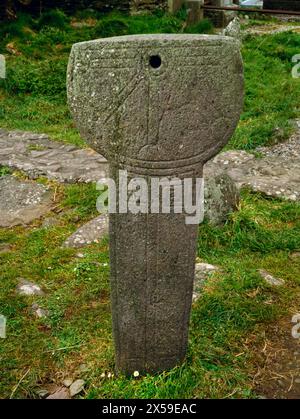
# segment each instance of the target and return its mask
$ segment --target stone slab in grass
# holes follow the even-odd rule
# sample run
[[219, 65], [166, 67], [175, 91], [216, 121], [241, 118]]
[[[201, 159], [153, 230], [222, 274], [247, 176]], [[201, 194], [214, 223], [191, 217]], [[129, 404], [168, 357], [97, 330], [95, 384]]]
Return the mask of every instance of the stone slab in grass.
[[42, 290], [40, 286], [32, 282], [22, 278], [19, 278], [18, 281], [17, 289], [17, 293], [20, 295], [31, 296], [35, 295], [40, 296], [44, 296], [45, 294], [43, 290]]
[[0, 211], [1, 215], [0, 220], [0, 227], [11, 227], [19, 225], [26, 225], [37, 219], [38, 219], [50, 211], [52, 204], [52, 193], [46, 186], [30, 181], [22, 181], [12, 176], [5, 176], [0, 178]]
[[255, 158], [255, 156], [245, 151], [238, 150], [236, 151], [229, 151], [222, 153], [216, 157], [213, 161], [209, 163], [206, 170], [223, 173], [227, 173], [235, 183], [238, 188], [244, 187], [248, 187], [254, 191], [259, 192], [271, 197], [281, 198], [292, 201], [300, 201], [300, 156], [273, 155], [267, 155], [261, 158]]
[[38, 134], [29, 132], [0, 130], [0, 165], [7, 166], [13, 169], [24, 171], [30, 178], [35, 179], [39, 177], [44, 176], [62, 183], [72, 183], [81, 182], [86, 183], [105, 178], [108, 165], [106, 161], [102, 156], [90, 149], [80, 149], [72, 145], [50, 140], [48, 136], [44, 134]]
[[75, 248], [79, 248], [93, 243], [97, 243], [101, 241], [101, 239], [108, 235], [108, 217], [106, 214], [102, 214], [82, 226], [74, 233], [64, 242], [64, 247]]

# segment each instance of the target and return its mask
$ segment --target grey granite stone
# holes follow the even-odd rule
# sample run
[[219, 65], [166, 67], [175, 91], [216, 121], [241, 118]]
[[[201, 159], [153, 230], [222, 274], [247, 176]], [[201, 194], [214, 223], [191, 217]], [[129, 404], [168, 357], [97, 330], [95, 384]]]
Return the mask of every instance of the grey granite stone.
[[69, 392], [70, 390], [70, 396], [72, 397], [78, 394], [83, 391], [85, 385], [85, 381], [81, 379], [79, 379], [75, 381], [70, 385]]
[[63, 183], [88, 182], [97, 181], [103, 178], [107, 175], [107, 162], [102, 156], [89, 149], [80, 149], [74, 146], [55, 141], [51, 141], [46, 135], [19, 131], [12, 131], [0, 130], [0, 165], [24, 171], [27, 175], [33, 179], [43, 176]]
[[48, 399], [69, 399], [71, 398], [70, 394], [69, 389], [65, 388], [66, 387], [62, 387], [58, 389], [53, 393], [47, 397], [45, 398]]
[[[129, 178], [142, 177], [149, 183], [152, 177], [162, 177], [197, 178], [202, 177], [204, 163], [217, 154], [230, 138], [238, 122], [243, 102], [243, 70], [238, 41], [229, 37], [197, 35], [143, 35], [103, 39], [75, 44], [72, 49], [68, 71], [68, 98], [70, 107], [81, 135], [95, 150], [107, 158], [110, 164], [110, 176], [117, 182], [120, 169], [127, 170]], [[198, 225], [186, 225], [185, 214], [123, 214], [110, 214], [110, 238], [113, 329], [116, 352], [116, 369], [126, 373], [159, 371], [174, 367], [184, 359], [188, 340], [188, 327], [194, 277], [194, 266]]]
[[195, 264], [195, 276], [194, 280], [193, 297], [193, 302], [195, 302], [200, 298], [201, 294], [201, 292], [206, 282], [213, 273], [218, 271], [221, 269], [216, 266], [207, 263], [199, 262]]
[[264, 154], [261, 158], [255, 158], [255, 156], [245, 151], [228, 151], [220, 154], [207, 164], [206, 170], [212, 173], [226, 173], [234, 182], [239, 190], [242, 187], [248, 187], [254, 191], [260, 192], [266, 195], [293, 201], [300, 201], [300, 157], [299, 146], [288, 146], [289, 142], [272, 147], [264, 148], [260, 148], [259, 151]]
[[46, 310], [40, 307], [38, 304], [34, 303], [31, 308], [33, 313], [36, 318], [45, 318], [49, 316], [49, 314], [48, 310]]
[[88, 222], [82, 226], [65, 241], [64, 245], [65, 247], [78, 248], [83, 247], [90, 244], [100, 242], [102, 238], [108, 235], [108, 229], [109, 231], [108, 222], [108, 217], [105, 213]]
[[40, 296], [44, 296], [45, 293], [44, 292], [39, 285], [36, 284], [32, 282], [22, 278], [19, 278], [17, 288], [17, 293], [21, 295], [25, 295], [30, 296], [35, 295]]
[[279, 286], [284, 285], [285, 281], [283, 279], [279, 278], [277, 278], [272, 275], [267, 271], [263, 269], [260, 269], [259, 272], [262, 277], [266, 282], [268, 284], [272, 286]]
[[205, 180], [204, 199], [205, 218], [211, 225], [222, 225], [228, 219], [228, 215], [236, 210], [238, 207], [240, 199], [240, 193], [234, 181], [225, 173], [217, 174], [207, 168], [205, 171]]
[[18, 225], [24, 225], [28, 224], [44, 215], [50, 211], [52, 205], [51, 192], [43, 185], [28, 181], [19, 180], [12, 176], [0, 177], [0, 210], [1, 214], [0, 221], [0, 227], [12, 227]]

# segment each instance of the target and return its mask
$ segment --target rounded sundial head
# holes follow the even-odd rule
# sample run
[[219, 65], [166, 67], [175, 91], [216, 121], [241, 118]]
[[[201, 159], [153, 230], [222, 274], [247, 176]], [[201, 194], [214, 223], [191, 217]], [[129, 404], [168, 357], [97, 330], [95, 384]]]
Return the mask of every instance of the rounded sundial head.
[[204, 163], [218, 153], [231, 137], [238, 123], [243, 104], [243, 69], [238, 40], [229, 37], [205, 35], [140, 35], [109, 38], [80, 43], [73, 46], [68, 67], [68, 99], [70, 108], [82, 136], [92, 148], [106, 157], [110, 162], [120, 166], [136, 167], [142, 171], [172, 171], [180, 167], [193, 168]]

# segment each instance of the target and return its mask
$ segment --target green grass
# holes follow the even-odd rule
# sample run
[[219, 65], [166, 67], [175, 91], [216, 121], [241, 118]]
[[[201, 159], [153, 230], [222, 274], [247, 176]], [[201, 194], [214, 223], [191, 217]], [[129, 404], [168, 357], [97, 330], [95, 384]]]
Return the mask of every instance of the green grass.
[[[0, 254], [2, 283], [0, 294], [1, 313], [8, 317], [7, 339], [0, 343], [0, 365], [2, 377], [0, 384], [0, 397], [9, 397], [15, 385], [28, 370], [26, 377], [15, 393], [15, 397], [37, 397], [38, 389], [51, 382], [60, 383], [66, 376], [77, 377], [79, 365], [86, 364], [87, 371], [79, 375], [87, 380], [85, 398], [162, 398], [223, 397], [250, 398], [255, 397], [251, 384], [251, 376], [256, 348], [246, 343], [248, 335], [260, 336], [266, 325], [287, 312], [289, 307], [295, 305], [299, 278], [300, 260], [295, 258], [291, 264], [290, 253], [300, 248], [300, 207], [295, 204], [265, 198], [244, 190], [240, 210], [232, 215], [224, 227], [218, 228], [205, 224], [201, 226], [198, 245], [198, 257], [221, 268], [221, 272], [214, 274], [206, 284], [200, 299], [193, 307], [188, 355], [183, 365], [163, 374], [143, 377], [138, 379], [122, 377], [107, 378], [107, 372], [113, 372], [113, 351], [109, 295], [109, 266], [108, 243], [105, 238], [101, 243], [88, 246], [80, 251], [85, 257], [77, 256], [78, 251], [60, 247], [64, 240], [79, 224], [95, 215], [94, 204], [96, 192], [92, 185], [73, 185], [60, 190], [61, 209], [65, 211], [59, 218], [59, 224], [50, 228], [42, 228], [38, 222], [30, 228], [1, 229], [0, 234], [0, 243], [12, 244], [13, 251]], [[46, 297], [33, 298], [44, 308], [50, 311], [49, 319], [35, 320], [30, 309], [33, 299], [15, 295], [15, 289], [18, 277], [24, 277], [41, 285], [46, 290]], [[261, 267], [286, 280], [286, 286], [274, 289], [265, 284], [257, 272]]]
[[[52, 138], [81, 146], [85, 145], [78, 134], [71, 119], [66, 102], [65, 76], [69, 52], [73, 43], [100, 37], [128, 34], [170, 32], [212, 33], [210, 21], [204, 21], [194, 27], [184, 28], [184, 12], [180, 12], [177, 16], [138, 15], [132, 17], [115, 13], [107, 16], [98, 16], [91, 27], [74, 28], [67, 19], [58, 13], [44, 16], [37, 22], [22, 14], [18, 22], [8, 25], [4, 25], [1, 29], [3, 36], [0, 46], [0, 53], [5, 53], [7, 58], [7, 77], [5, 81], [0, 80], [0, 125], [9, 129], [14, 128], [48, 133]], [[292, 56], [300, 52], [300, 36], [295, 33], [290, 32], [274, 35], [267, 35], [259, 37], [249, 37], [244, 41], [242, 51], [245, 67], [245, 106], [240, 123], [228, 147], [248, 150], [252, 150], [256, 147], [285, 139], [290, 133], [292, 129], [290, 121], [299, 115], [298, 100], [300, 93], [300, 80], [291, 78]], [[20, 55], [7, 55], [6, 44], [11, 44]], [[59, 27], [55, 19], [64, 19], [64, 25]]]
[[[200, 299], [193, 305], [188, 353], [184, 364], [164, 373], [137, 379], [119, 376], [108, 379], [107, 373], [113, 373], [114, 358], [111, 328], [109, 277], [109, 252], [107, 239], [79, 250], [62, 248], [62, 243], [78, 227], [96, 215], [95, 203], [98, 193], [93, 185], [56, 185], [52, 182], [49, 186], [56, 187], [58, 206], [51, 215], [58, 219], [58, 225], [44, 229], [40, 220], [27, 227], [0, 230], [0, 254], [1, 268], [0, 311], [8, 320], [7, 339], [0, 341], [0, 398], [10, 397], [15, 388], [14, 397], [37, 397], [37, 390], [48, 383], [61, 384], [65, 377], [80, 377], [86, 380], [85, 398], [256, 398], [252, 380], [259, 345], [269, 324], [290, 312], [300, 302], [299, 287], [300, 258], [291, 258], [292, 252], [300, 250], [300, 209], [298, 204], [268, 198], [244, 190], [239, 210], [232, 214], [223, 228], [204, 224], [199, 227], [198, 259], [221, 267], [207, 282]], [[71, 27], [69, 20], [57, 15], [34, 21], [25, 16], [11, 26], [1, 26], [0, 54], [10, 42], [21, 55], [8, 56], [8, 78], [0, 85], [0, 126], [12, 129], [22, 129], [48, 133], [55, 139], [84, 146], [75, 129], [66, 105], [65, 82], [65, 68], [72, 43], [93, 38], [96, 32], [102, 36], [116, 35], [126, 27], [126, 33], [173, 31], [184, 31], [184, 11], [173, 18], [162, 15], [129, 17], [121, 15], [98, 16], [94, 26], [78, 28]], [[299, 35], [287, 33], [246, 39], [242, 48], [245, 65], [246, 89], [245, 109], [239, 126], [229, 146], [233, 148], [252, 149], [259, 145], [285, 138], [290, 130], [289, 120], [296, 117], [299, 97], [299, 81], [291, 77], [291, 56], [299, 52]], [[34, 281], [44, 288], [47, 296], [34, 299], [16, 295], [15, 288], [19, 277]], [[262, 268], [285, 280], [285, 285], [276, 289], [266, 285], [257, 272]], [[50, 312], [48, 319], [35, 319], [31, 311], [33, 301]], [[211, 31], [211, 26], [205, 21], [199, 28], [188, 28], [190, 32]], [[55, 23], [57, 18], [64, 18], [63, 31]], [[10, 173], [7, 168], [0, 168], [0, 176]], [[78, 369], [83, 363], [87, 370], [79, 374]], [[81, 13], [80, 19], [91, 19], [89, 15]]]
[[256, 37], [250, 37], [244, 41], [242, 50], [245, 68], [245, 104], [240, 123], [229, 145], [230, 148], [250, 150], [260, 145], [270, 144], [287, 138], [292, 129], [291, 120], [299, 116], [300, 79], [293, 79], [291, 75], [292, 65], [292, 58], [300, 48], [300, 38], [298, 33], [287, 32], [279, 34]]

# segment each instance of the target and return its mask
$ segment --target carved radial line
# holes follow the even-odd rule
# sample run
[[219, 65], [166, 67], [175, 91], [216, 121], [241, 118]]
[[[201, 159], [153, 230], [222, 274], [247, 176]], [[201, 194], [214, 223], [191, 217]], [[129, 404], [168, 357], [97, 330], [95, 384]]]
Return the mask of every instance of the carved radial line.
[[[114, 291], [114, 295], [115, 303], [118, 307], [119, 291], [117, 273], [118, 269], [117, 268], [118, 264], [117, 257], [117, 251], [116, 234], [118, 227], [118, 218], [116, 215], [113, 219], [113, 224], [114, 224], [113, 228], [114, 232], [112, 236], [113, 240], [112, 244], [111, 245], [113, 255], [113, 259], [114, 263], [110, 264], [110, 266], [112, 270], [112, 275], [114, 278], [114, 286], [113, 284]], [[115, 319], [114, 323], [113, 328], [117, 328], [114, 331], [114, 338], [116, 341], [116, 345], [118, 349], [118, 353], [120, 354], [122, 352], [121, 347], [120, 333], [119, 326], [120, 322], [119, 321], [118, 311], [116, 309], [114, 312]]]
[[[155, 281], [155, 288], [154, 292], [156, 291], [157, 287], [158, 278], [159, 274], [159, 246], [160, 248], [159, 232], [160, 220], [158, 216], [155, 218], [157, 219], [156, 224], [156, 262]], [[157, 330], [156, 323], [157, 321], [156, 310], [154, 310], [154, 319], [153, 323], [155, 328], [155, 331]], [[155, 333], [154, 343], [155, 352], [157, 347], [158, 347], [157, 342], [157, 334]], [[155, 354], [154, 360], [155, 358], [156, 360], [156, 353], [157, 353], [156, 351]]]
[[[133, 76], [130, 80], [129, 83], [122, 88], [117, 97], [117, 101], [113, 105], [112, 109], [110, 113], [105, 119], [103, 122], [105, 125], [112, 117], [120, 108], [136, 89], [140, 83], [143, 79], [143, 73], [141, 70], [141, 66], [142, 66], [141, 62], [140, 62]], [[135, 56], [134, 59], [136, 58]]]
[[146, 273], [146, 277], [145, 292], [146, 296], [145, 313], [144, 335], [144, 365], [147, 365], [147, 348], [148, 344], [147, 339], [147, 327], [148, 307], [149, 301], [147, 297], [148, 297], [148, 288], [149, 274], [148, 253], [148, 240], [149, 234], [148, 236], [149, 222], [149, 215], [147, 212], [146, 217], [146, 240], [145, 253]]

